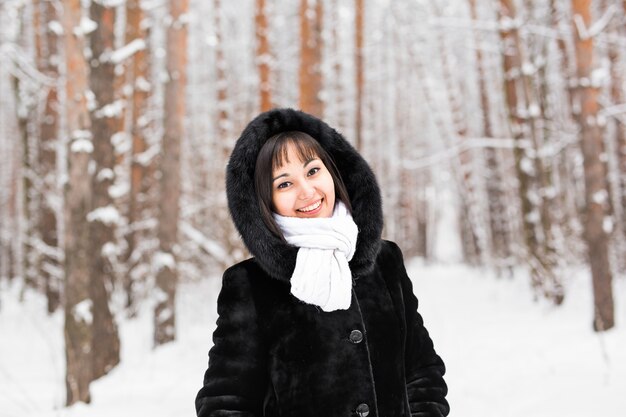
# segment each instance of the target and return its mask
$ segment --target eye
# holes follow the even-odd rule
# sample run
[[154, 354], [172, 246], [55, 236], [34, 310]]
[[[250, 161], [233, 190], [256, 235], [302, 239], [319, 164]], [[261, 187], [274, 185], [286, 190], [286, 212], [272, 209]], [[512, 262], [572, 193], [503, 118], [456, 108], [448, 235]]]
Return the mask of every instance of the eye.
[[279, 189], [283, 189], [287, 187], [291, 184], [291, 183], [287, 181], [285, 182], [280, 183], [277, 187]]
[[315, 167], [309, 170], [307, 175], [310, 176], [311, 176], [318, 172], [319, 170], [320, 172], [320, 168], [319, 167]]

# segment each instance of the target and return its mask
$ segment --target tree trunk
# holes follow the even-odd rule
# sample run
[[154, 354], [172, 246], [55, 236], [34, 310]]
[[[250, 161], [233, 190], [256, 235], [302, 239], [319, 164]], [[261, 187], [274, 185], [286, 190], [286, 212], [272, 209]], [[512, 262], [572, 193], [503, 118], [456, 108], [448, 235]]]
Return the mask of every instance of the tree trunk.
[[15, 253], [19, 255], [15, 258], [21, 265], [22, 276], [27, 287], [38, 288], [40, 283], [37, 276], [38, 255], [33, 243], [37, 238], [34, 226], [38, 221], [38, 213], [35, 207], [37, 203], [35, 198], [36, 190], [33, 183], [36, 167], [34, 163], [36, 157], [32, 143], [34, 138], [30, 131], [30, 125], [35, 117], [35, 104], [27, 88], [23, 86], [19, 78], [14, 78], [14, 89], [16, 104], [16, 113], [21, 146], [21, 179], [20, 200], [18, 206], [18, 216], [16, 220], [18, 233], [15, 237], [16, 245], [21, 249]]
[[[535, 124], [537, 105], [532, 96], [532, 88], [529, 75], [525, 73], [523, 66], [526, 62], [522, 52], [522, 43], [516, 27], [501, 28], [500, 32], [504, 53], [503, 63], [504, 67], [506, 101], [512, 135], [518, 145], [514, 148], [515, 168], [519, 183], [518, 192], [520, 200], [524, 241], [526, 253], [524, 257], [530, 268], [532, 284], [536, 291], [557, 304], [562, 303], [563, 295], [551, 265], [544, 257], [538, 237], [542, 230], [536, 227], [541, 224], [541, 208], [532, 197], [538, 194], [537, 178], [542, 175], [543, 170], [539, 160]], [[500, 18], [515, 22], [517, 17], [514, 2], [510, 0], [500, 0], [499, 14]]]
[[[584, 181], [571, 173], [574, 173], [573, 161], [575, 157], [572, 153], [578, 154], [578, 150], [570, 146], [558, 155], [558, 178], [561, 185], [557, 193], [560, 201], [557, 205], [561, 207], [562, 213], [558, 222], [564, 236], [573, 236], [577, 233], [572, 226], [578, 224], [581, 214], [577, 201], [577, 195], [575, 191], [578, 183]], [[573, 78], [572, 57], [573, 51], [569, 42], [562, 36], [557, 39], [561, 72], [566, 86], [567, 100], [561, 111], [561, 117], [567, 125], [578, 122], [579, 112], [573, 104], [574, 93], [572, 85]], [[562, 13], [563, 3], [556, 0], [550, 0], [550, 16], [553, 27], [562, 32], [566, 30], [565, 25], [569, 25], [569, 22], [563, 22]]]
[[593, 283], [594, 309], [593, 328], [597, 331], [608, 330], [614, 326], [614, 308], [612, 290], [612, 278], [608, 253], [608, 237], [603, 227], [606, 214], [608, 196], [605, 167], [601, 157], [603, 150], [602, 130], [597, 121], [599, 86], [592, 84], [591, 73], [593, 69], [593, 39], [580, 31], [583, 24], [585, 29], [591, 27], [591, 0], [571, 0], [574, 17], [573, 25], [574, 29], [577, 70], [577, 92], [576, 96], [581, 112], [579, 121], [581, 130], [581, 144], [584, 162], [586, 211], [585, 209], [584, 236], [587, 243]]
[[300, 38], [301, 51], [299, 73], [299, 108], [303, 111], [319, 117], [323, 117], [323, 104], [320, 95], [322, 87], [321, 68], [322, 34], [322, 0], [301, 0], [300, 5], [300, 25], [301, 29]]
[[228, 106], [228, 91], [227, 89], [228, 83], [226, 71], [227, 71], [227, 63], [224, 54], [224, 48], [222, 22], [221, 16], [222, 12], [221, 0], [214, 0], [214, 24], [216, 40], [216, 64], [217, 106], [218, 110], [217, 129], [218, 133], [217, 136], [218, 152], [227, 160], [230, 147], [225, 143], [230, 130], [230, 124]]
[[170, 0], [169, 5], [172, 22], [167, 31], [167, 71], [169, 76], [165, 88], [165, 128], [162, 146], [160, 188], [161, 192], [158, 230], [159, 248], [157, 263], [158, 269], [156, 280], [159, 295], [154, 313], [154, 340], [156, 346], [175, 340], [175, 302], [178, 273], [175, 250], [178, 240], [179, 205], [181, 190], [180, 161], [180, 148], [185, 132], [184, 128], [187, 48], [187, 27], [185, 21], [188, 10], [188, 0]]
[[364, 74], [364, 49], [363, 45], [364, 21], [364, 0], [355, 0], [355, 73], [356, 84], [355, 117], [355, 146], [357, 150], [361, 151], [363, 146], [362, 139], [363, 120], [362, 116], [363, 102]]
[[38, 33], [36, 33], [36, 49], [38, 70], [56, 82], [48, 88], [45, 100], [45, 105], [39, 128], [38, 173], [40, 180], [40, 212], [37, 227], [42, 246], [41, 256], [39, 266], [39, 275], [44, 284], [47, 301], [47, 308], [49, 313], [54, 312], [60, 305], [60, 298], [62, 283], [59, 275], [61, 256], [59, 245], [56, 213], [52, 207], [51, 200], [57, 194], [55, 182], [56, 174], [56, 150], [58, 141], [59, 125], [59, 105], [56, 81], [59, 75], [57, 63], [49, 57], [59, 56], [58, 42], [60, 37], [50, 28], [50, 23], [58, 20], [56, 8], [51, 1], [34, 5], [35, 11], [41, 15], [42, 25], [36, 25]]
[[64, 11], [63, 20], [66, 65], [67, 127], [70, 137], [68, 156], [68, 180], [65, 191], [66, 228], [65, 233], [66, 256], [65, 261], [65, 323], [64, 330], [66, 350], [66, 382], [68, 406], [80, 401], [90, 402], [89, 385], [93, 378], [92, 359], [92, 327], [93, 317], [92, 302], [90, 298], [90, 229], [86, 218], [91, 209], [92, 186], [89, 171], [89, 165], [93, 148], [90, 120], [85, 93], [88, 89], [87, 66], [83, 53], [85, 47], [84, 36], [80, 33], [81, 11], [80, 0], [63, 0]]
[[[463, 253], [466, 261], [474, 265], [484, 264], [484, 239], [481, 234], [482, 227], [482, 214], [475, 197], [476, 193], [473, 156], [469, 149], [459, 153], [458, 160], [458, 168], [454, 170], [458, 185], [460, 202], [461, 206], [459, 210]], [[438, 43], [442, 66], [442, 76], [446, 89], [446, 94], [455, 136], [453, 139], [455, 143], [461, 144], [467, 140], [467, 122], [462, 106], [462, 96], [453, 77], [453, 72], [449, 59], [449, 53], [443, 34], [438, 34]], [[454, 143], [449, 143], [450, 147]], [[456, 160], [452, 164], [457, 164]]]
[[[214, 157], [215, 161], [212, 172], [212, 182], [213, 207], [211, 207], [211, 220], [216, 226], [207, 232], [217, 240], [223, 242], [227, 252], [232, 253], [239, 245], [239, 237], [235, 230], [228, 211], [225, 190], [225, 169], [232, 147], [231, 136], [233, 132], [231, 108], [232, 95], [229, 96], [226, 58], [224, 52], [224, 30], [222, 22], [222, 5], [221, 0], [214, 0], [214, 21], [216, 44], [215, 56], [217, 93], [217, 107], [218, 111], [216, 124], [218, 129], [213, 142]], [[215, 259], [225, 267], [229, 260], [223, 259]]]
[[270, 75], [272, 58], [268, 38], [269, 29], [267, 20], [266, 9], [266, 0], [256, 0], [256, 12], [255, 16], [256, 34], [257, 48], [256, 46], [257, 64], [259, 72], [260, 92], [260, 106], [262, 112], [272, 109], [271, 86], [271, 80]]
[[[136, 284], [146, 280], [146, 273], [150, 255], [146, 253], [145, 245], [140, 245], [141, 241], [150, 238], [140, 225], [146, 216], [146, 210], [149, 205], [149, 189], [153, 184], [154, 159], [146, 161], [145, 154], [148, 150], [148, 145], [146, 139], [146, 133], [149, 122], [147, 111], [148, 98], [152, 87], [150, 82], [147, 47], [139, 50], [131, 57], [126, 71], [126, 85], [131, 86], [129, 128], [131, 136], [130, 167], [130, 187], [128, 199], [128, 217], [129, 229], [126, 235], [127, 246], [125, 260], [127, 271], [124, 277], [124, 284], [127, 312], [132, 318], [136, 313]], [[125, 41], [126, 45], [136, 42], [145, 41], [149, 38], [148, 32], [142, 25], [145, 16], [140, 6], [140, 0], [126, 0], [126, 34]]]
[[[486, 189], [488, 201], [489, 226], [491, 245], [490, 251], [498, 261], [504, 261], [511, 257], [510, 238], [507, 226], [506, 210], [504, 206], [505, 196], [503, 192], [504, 188], [496, 148], [488, 147], [484, 150], [487, 168], [486, 179]], [[482, 111], [482, 124], [483, 136], [487, 138], [494, 137], [490, 116], [491, 111], [488, 93], [488, 88], [485, 72], [479, 32], [474, 33], [476, 48], [476, 63], [478, 74], [481, 107]], [[472, 21], [477, 21], [476, 0], [469, 0]]]
[[[19, 232], [17, 217], [19, 212], [19, 202], [21, 190], [20, 182], [21, 172], [21, 163], [19, 141], [13, 139], [19, 136], [18, 123], [8, 123], [8, 120], [14, 120], [11, 115], [4, 115], [0, 128], [1, 140], [4, 144], [1, 154], [4, 158], [0, 166], [0, 173], [5, 175], [6, 180], [0, 189], [0, 200], [2, 211], [0, 215], [0, 224], [2, 228], [0, 232], [0, 243], [2, 247], [0, 254], [1, 276], [7, 277], [9, 281], [13, 280], [20, 272], [17, 258], [19, 239], [15, 238]], [[14, 87], [8, 76], [0, 77], [0, 105], [5, 109], [15, 110], [17, 104], [13, 93]]]
[[[617, 187], [615, 187], [617, 192], [616, 204], [614, 216], [621, 236], [616, 239], [621, 243], [621, 251], [620, 255], [624, 255], [626, 239], [626, 119], [618, 117], [614, 119], [615, 136], [614, 138], [617, 151]], [[616, 44], [609, 45], [608, 55], [610, 62], [610, 77], [611, 83], [610, 87], [611, 101], [613, 105], [619, 105], [624, 103], [624, 95], [623, 91], [624, 79], [620, 62], [620, 50]], [[626, 261], [623, 256], [619, 256], [618, 259], [619, 266], [622, 271], [626, 269]], [[620, 32], [617, 25], [611, 28], [611, 32], [617, 36]], [[626, 18], [626, 2], [624, 2], [625, 10], [619, 15], [623, 18]], [[608, 1], [604, 1], [602, 9], [605, 10], [609, 7]]]
[[[547, 70], [547, 65], [539, 60], [532, 61], [532, 54], [527, 58], [534, 71], [522, 71], [526, 101], [528, 105], [528, 116], [533, 148], [533, 162], [536, 196], [536, 203], [540, 221], [538, 225], [540, 235], [538, 251], [539, 255], [538, 262], [542, 270], [542, 280], [541, 284], [544, 295], [556, 304], [561, 304], [564, 298], [564, 289], [558, 274], [558, 257], [556, 251], [556, 245], [553, 227], [555, 216], [556, 201], [553, 185], [553, 156], [545, 154], [545, 150], [551, 149], [552, 131], [549, 126], [550, 121], [554, 119], [549, 106], [550, 91]], [[543, 57], [548, 55], [548, 41], [543, 39], [538, 41], [538, 45], [532, 44], [528, 47], [539, 51], [539, 55]], [[527, 14], [532, 16], [537, 5], [530, 1], [526, 1]]]
[[92, 182], [92, 211], [88, 217], [90, 229], [91, 277], [90, 293], [93, 304], [92, 352], [93, 356], [93, 378], [96, 379], [108, 373], [120, 360], [120, 343], [116, 324], [109, 307], [110, 296], [107, 287], [112, 289], [115, 282], [115, 277], [110, 258], [115, 255], [113, 249], [116, 245], [114, 232], [119, 216], [118, 212], [109, 193], [109, 189], [115, 181], [115, 155], [111, 138], [120, 129], [121, 102], [115, 101], [115, 65], [108, 56], [114, 49], [114, 34], [115, 8], [100, 2], [92, 2], [90, 6], [90, 19], [97, 23], [97, 28], [89, 35], [92, 54], [90, 77], [90, 86], [95, 98], [95, 105], [91, 113], [91, 121], [93, 137], [95, 171], [91, 178]]

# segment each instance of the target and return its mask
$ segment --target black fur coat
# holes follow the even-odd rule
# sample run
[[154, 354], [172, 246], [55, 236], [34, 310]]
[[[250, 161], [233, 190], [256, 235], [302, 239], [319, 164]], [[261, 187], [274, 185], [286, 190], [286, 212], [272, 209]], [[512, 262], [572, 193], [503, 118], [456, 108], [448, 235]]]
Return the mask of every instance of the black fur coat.
[[[445, 367], [435, 349], [417, 309], [418, 304], [404, 266], [401, 251], [395, 243], [381, 240], [382, 220], [381, 196], [374, 176], [368, 165], [343, 137], [318, 118], [290, 109], [278, 109], [261, 114], [247, 126], [234, 148], [227, 170], [227, 195], [232, 218], [249, 250], [255, 257], [233, 266], [224, 273], [222, 288], [218, 298], [218, 319], [203, 385], [196, 398], [197, 416], [341, 417], [378, 417], [445, 416], [450, 411], [446, 399], [447, 387], [443, 378]], [[316, 138], [333, 158], [345, 183], [353, 209], [353, 218], [359, 229], [357, 248], [350, 265], [353, 276], [353, 292], [350, 309], [325, 312], [315, 306], [303, 303], [290, 294], [290, 277], [295, 265], [297, 249], [275, 237], [263, 224], [254, 190], [254, 168], [257, 154], [264, 141], [276, 133], [289, 130], [301, 130]]]

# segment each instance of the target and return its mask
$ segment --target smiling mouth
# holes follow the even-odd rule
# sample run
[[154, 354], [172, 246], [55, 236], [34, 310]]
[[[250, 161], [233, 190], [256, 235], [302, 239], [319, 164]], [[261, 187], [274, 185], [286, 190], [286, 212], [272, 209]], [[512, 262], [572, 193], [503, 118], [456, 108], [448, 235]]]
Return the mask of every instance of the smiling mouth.
[[320, 207], [323, 199], [321, 199], [316, 202], [308, 206], [303, 208], [297, 209], [297, 211], [305, 213], [313, 211]]

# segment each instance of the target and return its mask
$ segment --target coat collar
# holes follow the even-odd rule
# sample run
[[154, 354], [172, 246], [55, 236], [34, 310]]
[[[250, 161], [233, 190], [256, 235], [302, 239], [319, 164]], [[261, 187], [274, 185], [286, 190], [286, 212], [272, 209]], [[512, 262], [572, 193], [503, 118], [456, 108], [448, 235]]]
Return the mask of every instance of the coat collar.
[[291, 109], [274, 109], [259, 115], [247, 125], [235, 145], [228, 164], [226, 174], [226, 188], [229, 210], [234, 223], [247, 247], [263, 270], [274, 278], [288, 282], [294, 270], [298, 248], [284, 242], [269, 231], [262, 220], [254, 188], [254, 170], [258, 153], [267, 139], [280, 132], [295, 130], [303, 131], [318, 140], [320, 144], [332, 157], [346, 186], [353, 210], [352, 216], [359, 229], [356, 251], [349, 265], [355, 277], [372, 271], [381, 243], [381, 235], [383, 223], [381, 195], [374, 174], [366, 162], [350, 144], [336, 131], [321, 120], [309, 114]]

